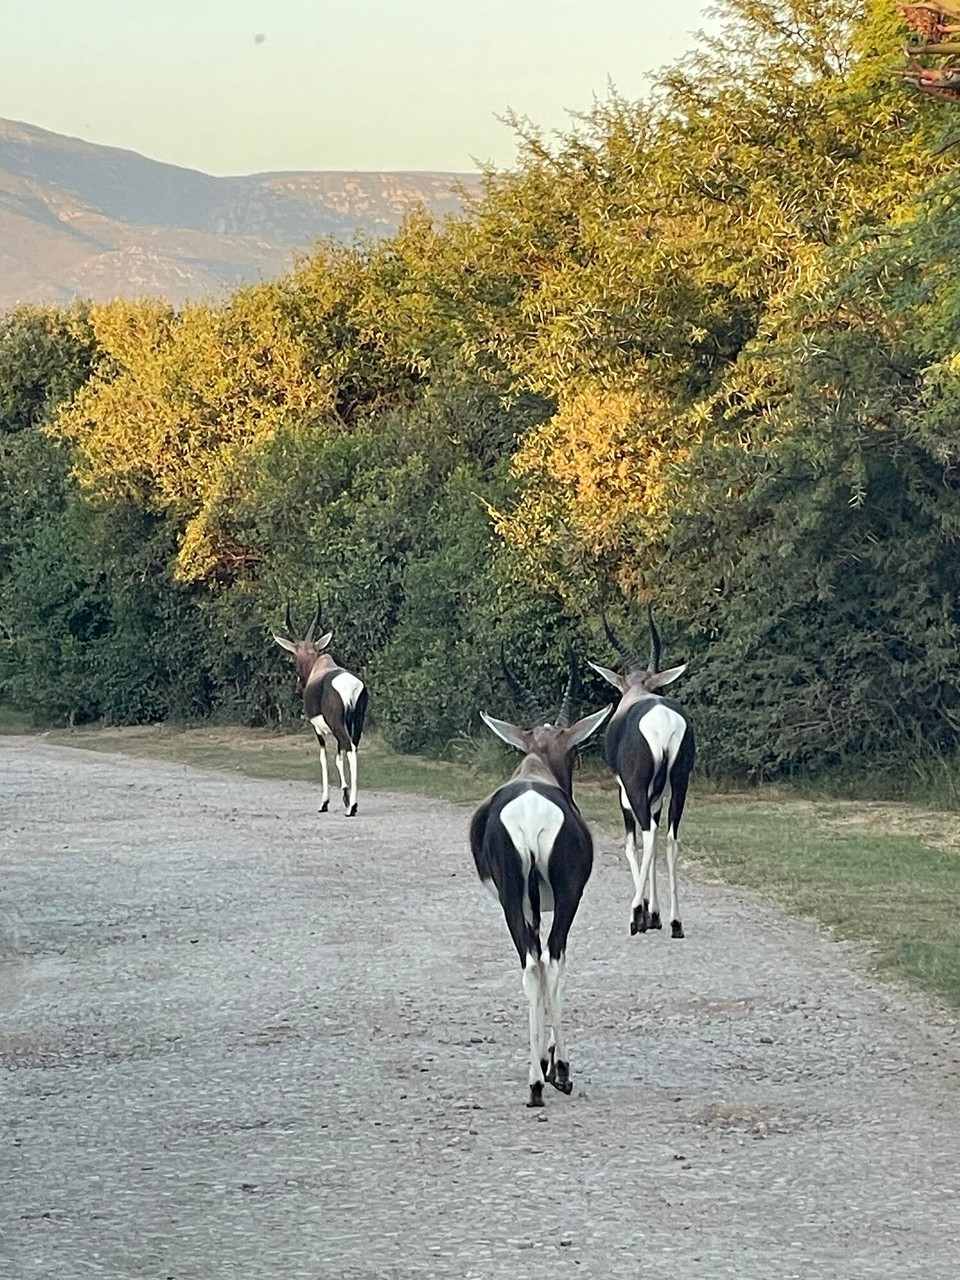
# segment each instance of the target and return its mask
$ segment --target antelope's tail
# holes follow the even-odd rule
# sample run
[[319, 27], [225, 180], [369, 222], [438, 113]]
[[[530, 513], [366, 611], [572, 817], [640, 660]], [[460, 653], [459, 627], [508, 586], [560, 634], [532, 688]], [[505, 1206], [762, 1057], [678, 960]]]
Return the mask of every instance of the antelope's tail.
[[362, 735], [369, 697], [366, 685], [361, 685], [356, 697], [351, 706], [345, 709], [345, 724], [354, 748], [359, 746]]

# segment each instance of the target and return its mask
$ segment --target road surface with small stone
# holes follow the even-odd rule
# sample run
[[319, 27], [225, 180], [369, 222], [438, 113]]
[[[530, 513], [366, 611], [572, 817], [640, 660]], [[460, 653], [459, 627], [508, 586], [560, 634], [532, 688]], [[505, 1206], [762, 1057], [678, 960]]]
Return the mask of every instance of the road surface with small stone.
[[329, 1280], [497, 1280], [532, 1274], [631, 1280], [948, 1277], [960, 1274], [960, 1084], [956, 1028], [949, 1016], [871, 980], [860, 955], [745, 893], [683, 879], [684, 941], [662, 932], [629, 938], [630, 877], [613, 838], [603, 838], [569, 949], [566, 1020], [575, 1090], [569, 1098], [548, 1089], [543, 1111], [526, 1110], [527, 1020], [517, 964], [499, 908], [475, 879], [465, 838], [469, 811], [435, 800], [361, 790], [359, 816], [316, 815], [316, 788], [75, 750], [11, 736], [0, 740], [0, 1273], [3, 1280], [153, 1280]]

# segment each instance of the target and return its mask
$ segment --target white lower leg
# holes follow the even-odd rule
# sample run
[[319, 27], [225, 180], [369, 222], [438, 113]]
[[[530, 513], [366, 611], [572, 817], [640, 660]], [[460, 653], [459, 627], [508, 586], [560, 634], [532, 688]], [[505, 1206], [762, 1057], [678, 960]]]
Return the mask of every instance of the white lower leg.
[[347, 789], [347, 785], [345, 777], [344, 766], [344, 753], [338, 748], [336, 755], [335, 760], [340, 782], [341, 796], [343, 796]]
[[539, 958], [528, 953], [523, 973], [522, 986], [529, 1003], [530, 1060], [529, 1083], [531, 1087], [539, 1084], [542, 1088], [544, 1081], [542, 1061], [546, 1054], [545, 1017], [544, 1000], [543, 967]]
[[562, 1025], [562, 1011], [565, 970], [565, 960], [563, 956], [555, 960], [548, 958], [545, 964], [545, 980], [547, 1012], [552, 1028], [552, 1037], [556, 1061], [567, 1063], [568, 1061]]
[[633, 904], [635, 908], [642, 905], [644, 889], [651, 871], [654, 849], [654, 842], [656, 830], [655, 826], [651, 826], [651, 830], [642, 832], [643, 853], [639, 876], [639, 885], [637, 895]]
[[[636, 853], [636, 837], [635, 830], [626, 832], [625, 841], [625, 853], [632, 873], [635, 889], [634, 906], [640, 901], [642, 888], [640, 877], [640, 870]], [[630, 803], [626, 792], [621, 783], [620, 788], [621, 807], [626, 810], [630, 810]]]
[[649, 884], [649, 908], [651, 915], [659, 915], [659, 904], [656, 883], [656, 854], [655, 851], [650, 861]]
[[350, 806], [352, 810], [357, 804], [358, 779], [358, 753], [355, 747], [349, 751], [350, 781]]
[[329, 787], [328, 764], [325, 746], [321, 743], [319, 744], [321, 767], [321, 781], [322, 785], [321, 808], [326, 808], [329, 798]]
[[673, 828], [669, 828], [667, 835], [667, 856], [670, 902], [670, 918], [671, 922], [680, 920], [680, 914], [677, 875], [677, 865], [679, 849], [679, 842]]
[[643, 880], [641, 874], [641, 868], [637, 858], [635, 833], [628, 833], [625, 842], [625, 851], [633, 878], [635, 891], [632, 905], [635, 907], [639, 905], [643, 896]]

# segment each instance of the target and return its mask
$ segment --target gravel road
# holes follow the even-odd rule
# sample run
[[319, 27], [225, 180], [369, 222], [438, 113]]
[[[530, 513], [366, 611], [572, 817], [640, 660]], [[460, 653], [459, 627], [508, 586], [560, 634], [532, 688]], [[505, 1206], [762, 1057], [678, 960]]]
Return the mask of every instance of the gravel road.
[[682, 882], [685, 940], [627, 934], [631, 879], [613, 841], [604, 842], [570, 941], [567, 1005], [573, 1096], [548, 1091], [543, 1112], [526, 1110], [526, 1015], [515, 957], [499, 910], [475, 879], [466, 843], [467, 812], [437, 800], [362, 791], [359, 817], [317, 816], [312, 788], [50, 746], [14, 737], [0, 738], [0, 1270], [3, 1280], [71, 1280], [91, 1276], [185, 1280], [363, 1280], [423, 1277], [493, 1280], [530, 1273], [618, 1280], [952, 1277], [960, 1274], [960, 1043], [951, 1019], [869, 979], [857, 954], [750, 896], [710, 884]]

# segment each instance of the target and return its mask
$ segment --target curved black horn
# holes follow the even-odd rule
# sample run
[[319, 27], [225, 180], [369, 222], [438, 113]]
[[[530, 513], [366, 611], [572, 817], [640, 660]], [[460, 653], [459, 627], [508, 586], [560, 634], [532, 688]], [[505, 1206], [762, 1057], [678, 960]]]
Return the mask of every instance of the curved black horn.
[[557, 726], [561, 728], [569, 727], [575, 689], [577, 682], [577, 667], [572, 649], [569, 645], [567, 650], [569, 674], [567, 685], [561, 702], [556, 721]]
[[286, 604], [285, 624], [287, 637], [292, 639], [295, 634], [291, 618], [291, 609], [289, 597]]
[[503, 645], [501, 645], [501, 664], [504, 676], [517, 706], [525, 715], [531, 719], [534, 725], [540, 726], [547, 722], [547, 715], [531, 691], [522, 684], [510, 669], [506, 662]]
[[601, 616], [605, 632], [609, 641], [619, 653], [626, 664], [629, 670], [641, 670], [644, 666], [642, 660], [620, 640], [606, 619], [605, 613], [601, 608]]
[[651, 638], [651, 647], [648, 668], [650, 672], [658, 672], [662, 648], [661, 638], [655, 626], [653, 619], [653, 615], [652, 604], [648, 603], [647, 611]]
[[314, 631], [320, 619], [322, 608], [320, 596], [318, 592], [316, 610], [305, 637], [306, 643], [312, 643]]

